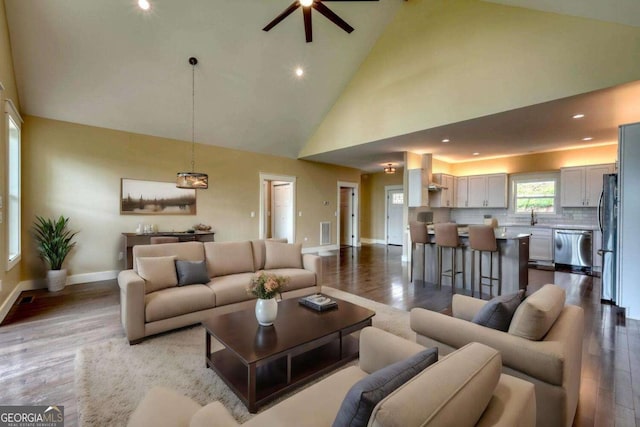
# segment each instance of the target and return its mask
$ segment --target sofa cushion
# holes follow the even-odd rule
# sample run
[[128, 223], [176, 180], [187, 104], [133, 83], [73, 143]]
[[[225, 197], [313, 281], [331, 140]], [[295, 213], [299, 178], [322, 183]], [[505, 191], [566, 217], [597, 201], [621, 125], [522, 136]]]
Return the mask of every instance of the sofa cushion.
[[220, 306], [248, 300], [255, 298], [247, 291], [249, 287], [251, 280], [255, 275], [254, 273], [240, 273], [242, 274], [237, 274], [212, 278], [208, 285], [209, 287], [214, 293], [216, 297], [216, 305]]
[[524, 295], [524, 290], [521, 290], [516, 293], [495, 297], [482, 307], [476, 314], [471, 321], [474, 323], [494, 329], [506, 332], [509, 328], [513, 315], [520, 304]]
[[175, 261], [178, 280], [178, 286], [182, 286], [194, 284], [205, 284], [209, 283], [209, 275], [207, 271], [205, 261], [191, 261], [177, 260]]
[[282, 268], [280, 269], [262, 270], [268, 274], [272, 274], [289, 278], [283, 289], [284, 292], [315, 286], [316, 284], [316, 274], [307, 270], [291, 268]]
[[158, 256], [156, 257], [141, 257], [137, 258], [138, 275], [145, 280], [145, 293], [149, 293], [177, 285], [178, 284], [175, 265], [175, 256]]
[[290, 244], [266, 240], [265, 243], [265, 270], [281, 268], [302, 268], [302, 263], [301, 244]]
[[132, 248], [133, 258], [133, 267], [134, 271], [138, 272], [136, 259], [141, 257], [175, 256], [177, 259], [182, 260], [199, 261], [204, 260], [204, 248], [202, 242], [182, 242], [178, 243], [171, 243], [148, 245], [137, 245]]
[[208, 242], [204, 244], [207, 267], [211, 277], [216, 277], [239, 273], [254, 272], [253, 255], [251, 242], [247, 241], [239, 242]]
[[547, 284], [525, 299], [517, 309], [514, 315], [508, 331], [511, 334], [531, 340], [541, 340], [551, 328], [562, 311], [564, 307], [566, 295], [565, 290], [556, 285]]
[[[260, 239], [258, 240], [252, 240], [251, 243], [253, 252], [254, 262], [254, 268], [256, 271], [264, 269], [265, 261], [265, 254], [266, 250], [265, 245], [265, 239]], [[285, 243], [287, 243], [287, 239], [286, 238], [282, 239], [268, 239], [271, 241]]]
[[339, 410], [333, 425], [335, 427], [345, 427], [366, 426], [376, 405], [399, 387], [438, 360], [438, 348], [434, 347], [420, 352], [404, 360], [394, 363], [376, 371], [354, 384], [348, 392]]
[[501, 374], [502, 360], [498, 351], [480, 343], [471, 343], [439, 360], [439, 362], [430, 366], [399, 388], [377, 405], [373, 412], [371, 425], [398, 426], [475, 426], [488, 405]]
[[154, 292], [145, 296], [145, 322], [151, 322], [174, 317], [215, 307], [216, 300], [215, 295], [207, 285], [192, 285], [190, 286], [169, 288]]

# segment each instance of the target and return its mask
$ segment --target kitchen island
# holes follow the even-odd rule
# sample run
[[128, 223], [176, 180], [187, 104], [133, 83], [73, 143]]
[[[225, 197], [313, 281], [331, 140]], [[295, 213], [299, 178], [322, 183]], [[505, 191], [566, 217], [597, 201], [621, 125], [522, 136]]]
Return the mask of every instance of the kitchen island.
[[[502, 294], [514, 293], [521, 289], [526, 289], [528, 285], [529, 234], [523, 233], [505, 233], [496, 231], [496, 236], [499, 253], [502, 260]], [[423, 277], [421, 256], [425, 255], [425, 282], [433, 284], [438, 283], [437, 254], [437, 248], [433, 231], [428, 231], [431, 243], [427, 245], [423, 254], [422, 245], [417, 245], [417, 252], [415, 256], [415, 265], [409, 264], [409, 268], [414, 268], [414, 280]], [[471, 276], [472, 272], [471, 257], [472, 252], [468, 242], [468, 233], [460, 231], [459, 235], [461, 243], [464, 247], [466, 281], [467, 291], [471, 291]], [[476, 253], [475, 268], [475, 276], [474, 290], [478, 292], [479, 272], [479, 255]], [[448, 249], [445, 249], [443, 256], [443, 271], [450, 269], [451, 259]], [[483, 274], [488, 275], [489, 269], [489, 255], [482, 256], [483, 268]], [[494, 256], [494, 275], [497, 275], [498, 267], [498, 257]], [[462, 288], [462, 279], [459, 274], [456, 282], [457, 288]], [[450, 285], [449, 278], [443, 277], [442, 284]], [[497, 282], [494, 282], [494, 297], [497, 293]], [[461, 252], [458, 251], [458, 265], [460, 265]], [[483, 289], [488, 293], [488, 286]], [[413, 259], [410, 252], [409, 259]], [[483, 282], [488, 283], [488, 279]]]

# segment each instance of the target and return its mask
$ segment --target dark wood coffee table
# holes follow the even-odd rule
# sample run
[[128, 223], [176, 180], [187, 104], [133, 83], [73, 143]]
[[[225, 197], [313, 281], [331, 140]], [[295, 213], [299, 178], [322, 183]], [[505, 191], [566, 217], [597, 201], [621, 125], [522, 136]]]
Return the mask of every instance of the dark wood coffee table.
[[[300, 305], [296, 297], [278, 302], [278, 314], [273, 326], [265, 327], [257, 325], [254, 308], [240, 311], [212, 316], [202, 323], [206, 330], [206, 364], [217, 373], [242, 401], [251, 413], [255, 413], [260, 406], [295, 387], [312, 380], [358, 357], [359, 353], [359, 342], [351, 334], [371, 324], [375, 312], [337, 298], [338, 308], [323, 312], [318, 312]], [[211, 340], [212, 336], [224, 345], [225, 349], [211, 353]]]

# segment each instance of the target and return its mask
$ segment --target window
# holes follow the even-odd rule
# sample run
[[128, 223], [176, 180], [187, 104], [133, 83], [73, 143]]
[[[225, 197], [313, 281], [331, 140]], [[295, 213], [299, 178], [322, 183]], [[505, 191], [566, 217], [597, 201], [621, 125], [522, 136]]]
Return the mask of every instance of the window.
[[20, 261], [21, 253], [21, 184], [20, 180], [21, 172], [21, 119], [12, 102], [8, 99], [5, 103], [7, 138], [7, 160], [8, 158], [7, 175], [8, 198], [7, 205], [7, 225], [8, 249], [7, 270], [11, 269]]
[[531, 213], [532, 210], [537, 213], [548, 214], [555, 214], [558, 203], [558, 177], [556, 173], [528, 175], [514, 176], [512, 179], [512, 186], [514, 213], [519, 214], [524, 214]]
[[402, 205], [404, 202], [404, 193], [400, 192], [398, 193], [392, 193], [392, 204], [397, 205]]

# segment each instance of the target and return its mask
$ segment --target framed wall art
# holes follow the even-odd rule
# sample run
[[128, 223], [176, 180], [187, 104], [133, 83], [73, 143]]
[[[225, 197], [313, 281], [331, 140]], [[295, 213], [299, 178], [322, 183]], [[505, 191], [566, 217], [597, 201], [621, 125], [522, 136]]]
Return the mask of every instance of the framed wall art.
[[163, 182], [121, 178], [121, 195], [120, 214], [125, 215], [196, 215], [196, 189], [185, 189], [177, 188], [175, 182]]

